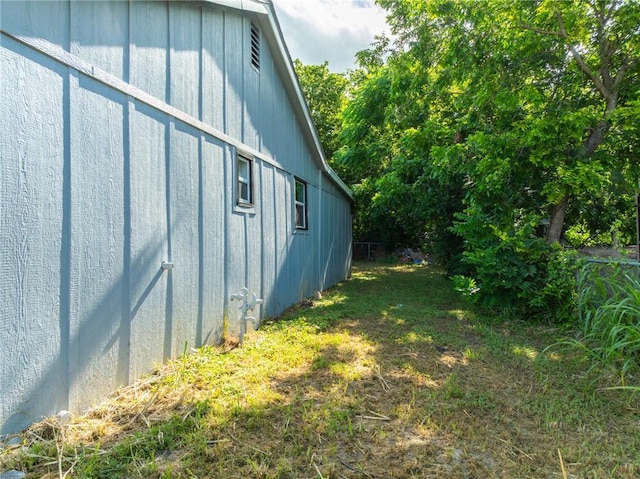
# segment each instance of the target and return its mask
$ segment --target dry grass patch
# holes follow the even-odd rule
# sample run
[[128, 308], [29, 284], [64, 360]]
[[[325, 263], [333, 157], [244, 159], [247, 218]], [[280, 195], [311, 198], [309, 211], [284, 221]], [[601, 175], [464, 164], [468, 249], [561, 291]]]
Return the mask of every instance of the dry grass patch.
[[27, 471], [30, 477], [257, 478], [554, 478], [631, 478], [640, 475], [640, 413], [637, 395], [600, 389], [604, 385], [585, 375], [584, 357], [540, 354], [555, 338], [553, 329], [525, 323], [481, 317], [460, 300], [440, 271], [424, 267], [363, 264], [356, 266], [352, 279], [335, 287], [313, 304], [305, 303], [247, 336], [243, 348], [203, 348], [159, 368], [155, 373], [116, 393], [107, 402], [62, 426], [55, 417], [35, 425], [21, 435], [22, 446], [0, 451], [3, 467]]

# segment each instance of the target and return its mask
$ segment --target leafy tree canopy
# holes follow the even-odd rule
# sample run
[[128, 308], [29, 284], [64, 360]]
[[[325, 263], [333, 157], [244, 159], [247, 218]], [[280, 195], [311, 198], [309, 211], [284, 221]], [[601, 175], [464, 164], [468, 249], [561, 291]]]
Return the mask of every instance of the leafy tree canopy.
[[325, 155], [332, 165], [331, 159], [339, 146], [339, 140], [338, 136], [341, 129], [341, 113], [346, 101], [346, 93], [349, 82], [344, 75], [331, 72], [326, 61], [321, 65], [303, 65], [297, 58], [294, 62], [294, 67], [300, 83], [301, 88], [309, 106], [312, 119], [316, 127]]
[[509, 0], [377, 0], [388, 11], [395, 44], [383, 39], [357, 57], [361, 67], [350, 75], [354, 90], [342, 114], [341, 147], [335, 155], [357, 197], [356, 234], [362, 239], [381, 239], [391, 246], [412, 241], [417, 245], [427, 244], [452, 270], [472, 276], [494, 304], [531, 301], [533, 291], [543, 287], [552, 251], [548, 245], [559, 242], [563, 231], [580, 229], [586, 238], [612, 228], [629, 237], [633, 230], [632, 199], [640, 174], [640, 59], [640, 1], [566, 0], [513, 1]]

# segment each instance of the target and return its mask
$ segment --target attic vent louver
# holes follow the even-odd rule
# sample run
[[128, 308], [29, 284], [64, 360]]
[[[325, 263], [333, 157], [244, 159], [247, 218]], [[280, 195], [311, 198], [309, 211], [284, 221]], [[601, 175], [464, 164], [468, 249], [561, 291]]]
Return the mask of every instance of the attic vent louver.
[[259, 71], [260, 69], [260, 32], [257, 26], [252, 22], [251, 25], [251, 63], [254, 68]]

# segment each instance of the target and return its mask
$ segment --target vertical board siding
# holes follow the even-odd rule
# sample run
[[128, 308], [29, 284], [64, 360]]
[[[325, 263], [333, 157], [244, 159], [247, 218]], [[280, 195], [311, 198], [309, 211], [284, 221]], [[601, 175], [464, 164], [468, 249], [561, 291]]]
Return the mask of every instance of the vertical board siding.
[[275, 309], [273, 303], [273, 297], [276, 277], [277, 273], [276, 271], [277, 235], [275, 218], [278, 213], [276, 205], [276, 194], [274, 190], [275, 184], [274, 184], [276, 172], [272, 165], [264, 164], [261, 170], [261, 226], [263, 233], [261, 238], [262, 242], [261, 247], [262, 255], [261, 272], [262, 270], [261, 284], [262, 298], [265, 304], [263, 314], [268, 317], [274, 317]]
[[[240, 288], [247, 286], [247, 245], [246, 224], [249, 219], [249, 213], [238, 213], [235, 207], [236, 200], [234, 186], [236, 171], [236, 152], [234, 148], [226, 147], [225, 152], [225, 164], [230, 164], [230, 173], [225, 179], [225, 191], [229, 192], [229, 203], [224, 208], [226, 219], [225, 227], [226, 251], [225, 264], [227, 287], [230, 295], [239, 292]], [[227, 331], [231, 336], [238, 337], [240, 331], [238, 302], [231, 303], [227, 312]]]
[[131, 369], [131, 377], [138, 377], [148, 370], [148, 364], [161, 364], [170, 351], [171, 332], [165, 330], [171, 319], [167, 306], [168, 297], [167, 282], [170, 272], [161, 270], [162, 262], [169, 259], [168, 211], [166, 156], [168, 152], [168, 118], [143, 105], [136, 104], [130, 119], [130, 128], [131, 236]]
[[129, 80], [125, 74], [128, 67], [129, 19], [129, 3], [119, 1], [113, 2], [71, 1], [70, 6], [70, 52], [82, 59], [97, 66], [118, 78], [122, 80]]
[[[255, 161], [254, 168], [255, 181], [253, 186], [256, 197], [256, 203], [255, 208], [256, 214], [246, 215], [244, 236], [246, 241], [246, 273], [244, 286], [248, 288], [250, 293], [255, 292], [258, 298], [262, 298], [262, 282], [261, 278], [262, 274], [262, 244], [263, 232], [261, 227], [262, 223], [262, 213], [260, 207], [263, 200], [260, 196], [262, 175], [261, 174], [263, 162], [259, 161]], [[256, 316], [260, 314], [260, 310], [258, 309], [251, 315]]]
[[[283, 166], [286, 169], [294, 174], [300, 175], [300, 170], [298, 162], [299, 158], [296, 139], [294, 136], [295, 131], [294, 126], [295, 120], [289, 100], [284, 92], [280, 98], [281, 102], [281, 109], [277, 116], [280, 118], [277, 134], [281, 138], [278, 160]], [[282, 89], [282, 86], [278, 85], [278, 89]]]
[[6, 269], [0, 279], [2, 298], [0, 305], [0, 410], [3, 423], [0, 430], [21, 428], [33, 418], [67, 406], [65, 386], [67, 382], [65, 338], [68, 334], [68, 318], [67, 305], [61, 298], [67, 285], [68, 251], [64, 248], [62, 239], [63, 217], [69, 211], [63, 211], [65, 163], [68, 157], [63, 108], [68, 92], [65, 70], [47, 58], [32, 52], [4, 36], [0, 48], [3, 71], [16, 74], [2, 74], [0, 124], [3, 132], [24, 132], [3, 135], [1, 167], [0, 256]]
[[224, 64], [225, 36], [225, 13], [203, 8], [202, 29], [202, 53], [203, 57], [202, 64], [202, 101], [203, 107], [202, 120], [221, 131], [225, 130], [224, 125], [226, 89], [226, 74]]
[[229, 136], [243, 140], [243, 111], [244, 85], [243, 76], [245, 68], [250, 68], [244, 63], [245, 49], [243, 30], [244, 24], [242, 16], [225, 13], [224, 18], [224, 70], [225, 74], [224, 87], [225, 94], [223, 100], [224, 107], [223, 130]]
[[263, 48], [261, 52], [261, 68], [259, 92], [259, 98], [261, 102], [259, 126], [258, 125], [260, 143], [259, 150], [266, 155], [273, 157], [275, 145], [274, 144], [275, 133], [278, 128], [278, 122], [275, 113], [277, 101], [275, 74], [273, 58], [269, 49]]
[[9, 31], [16, 35], [20, 35], [35, 38], [41, 38], [63, 49], [69, 49], [70, 38], [69, 17], [70, 4], [66, 2], [44, 2], [36, 0], [29, 1], [2, 1], [0, 7], [0, 26], [2, 30]]
[[127, 342], [128, 338], [120, 335], [123, 311], [122, 304], [127, 302], [127, 275], [124, 269], [124, 252], [123, 243], [125, 218], [124, 191], [124, 142], [123, 119], [125, 98], [104, 86], [85, 77], [71, 76], [70, 118], [84, 118], [82, 122], [72, 121], [70, 125], [71, 218], [70, 315], [69, 372], [71, 382], [70, 407], [75, 410], [87, 407], [124, 383], [126, 376], [120, 373], [119, 356], [122, 341]]
[[285, 309], [289, 305], [295, 303], [295, 295], [291, 292], [295, 290], [292, 281], [293, 276], [290, 271], [290, 264], [287, 260], [292, 240], [291, 192], [291, 183], [288, 176], [277, 170], [274, 178], [275, 222], [275, 242], [274, 247], [276, 254], [276, 269], [275, 298], [273, 312], [274, 316]]
[[172, 339], [171, 347], [167, 352], [167, 357], [176, 357], [185, 350], [185, 344], [193, 345], [193, 339], [196, 334], [198, 315], [199, 293], [198, 289], [199, 277], [199, 221], [198, 217], [199, 187], [199, 132], [192, 128], [185, 128], [178, 124], [171, 129], [169, 173], [169, 198], [170, 212], [168, 230], [170, 241], [169, 259], [174, 262], [175, 268], [166, 273], [170, 286], [167, 303], [167, 313], [169, 317], [165, 332], [171, 331]]
[[[97, 403], [110, 391], [133, 380], [187, 348], [221, 341], [226, 317], [230, 335], [239, 332], [239, 303], [229, 299], [244, 286], [266, 301], [254, 314], [273, 318], [303, 298], [346, 277], [350, 261], [350, 201], [328, 178], [318, 185], [319, 173], [291, 103], [268, 43], [261, 38], [261, 69], [255, 72], [249, 61], [250, 16], [234, 9], [180, 2], [3, 2], [0, 21], [3, 31], [0, 45], [2, 158], [0, 180], [0, 252], [9, 270], [1, 279], [0, 335], [0, 435], [18, 430], [39, 417], [69, 408], [78, 411]], [[196, 118], [271, 158], [254, 158], [254, 208], [237, 208], [233, 198], [237, 149], [198, 124]], [[308, 183], [309, 231], [296, 231], [294, 223], [294, 177]], [[104, 73], [98, 76], [61, 56], [41, 54], [42, 44], [13, 39], [13, 34], [50, 42]], [[153, 107], [118, 83], [103, 80], [106, 74], [160, 100]], [[163, 261], [173, 262], [174, 269], [162, 270]]]
[[[200, 119], [199, 105], [200, 101], [200, 70], [201, 32], [200, 9], [186, 4], [170, 4], [169, 34], [170, 38], [170, 60], [169, 64], [170, 88], [171, 97], [169, 103], [173, 106], [195, 118]], [[190, 72], [186, 76], [185, 72]]]
[[[247, 52], [243, 57], [243, 93], [242, 98], [243, 118], [243, 135], [241, 139], [243, 143], [256, 150], [260, 150], [260, 120], [262, 103], [260, 93], [260, 84], [262, 76], [267, 73], [263, 67], [261, 62], [259, 71], [249, 64], [251, 55], [250, 48], [250, 40], [251, 20], [246, 18], [243, 20], [243, 36], [241, 49]], [[264, 57], [263, 52], [267, 47], [261, 32], [260, 34], [260, 58]]]
[[225, 147], [212, 139], [204, 139], [202, 147], [202, 197], [202, 223], [199, 231], [202, 236], [202, 243], [200, 273], [202, 284], [202, 295], [200, 299], [202, 313], [200, 339], [196, 344], [217, 343], [222, 336], [225, 300], [228, 295], [225, 287], [226, 229], [225, 216], [229, 201], [226, 196], [225, 181], [225, 168], [229, 167], [225, 160]]
[[323, 269], [320, 273], [322, 281], [325, 287], [340, 281], [348, 276], [351, 266], [351, 235], [352, 227], [351, 208], [349, 203], [345, 203], [333, 187], [327, 185], [327, 191], [323, 191], [323, 208], [326, 212], [323, 217], [322, 240], [322, 248], [324, 255]]
[[286, 145], [290, 140], [290, 132], [287, 131], [286, 114], [285, 105], [287, 101], [286, 95], [282, 85], [275, 81], [273, 87], [273, 93], [270, 95], [273, 99], [273, 113], [276, 124], [274, 127], [271, 137], [265, 137], [264, 142], [272, 145], [272, 154], [275, 160], [287, 168], [287, 163], [290, 163], [289, 157], [291, 157], [291, 153], [287, 154], [286, 149]]
[[145, 92], [163, 101], [169, 102], [167, 77], [169, 70], [169, 24], [168, 3], [152, 1], [150, 2], [137, 2], [130, 7], [130, 83]]

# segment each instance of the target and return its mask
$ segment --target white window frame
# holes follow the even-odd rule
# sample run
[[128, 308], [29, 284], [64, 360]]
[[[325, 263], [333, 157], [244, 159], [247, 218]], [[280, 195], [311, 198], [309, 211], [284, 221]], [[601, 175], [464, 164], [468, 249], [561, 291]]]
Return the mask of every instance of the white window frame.
[[[253, 160], [242, 154], [238, 154], [236, 161], [236, 173], [235, 177], [236, 181], [236, 205], [243, 207], [253, 207], [254, 203], [253, 190], [254, 183], [253, 166]], [[243, 186], [247, 186], [245, 190], [246, 194], [243, 194]]]
[[[294, 177], [294, 214], [295, 228], [298, 230], [308, 230], [308, 192], [307, 183], [296, 177]], [[299, 200], [298, 193], [298, 188], [299, 184], [302, 188], [302, 194], [303, 198]]]

